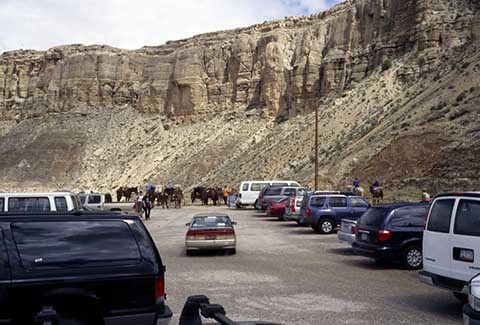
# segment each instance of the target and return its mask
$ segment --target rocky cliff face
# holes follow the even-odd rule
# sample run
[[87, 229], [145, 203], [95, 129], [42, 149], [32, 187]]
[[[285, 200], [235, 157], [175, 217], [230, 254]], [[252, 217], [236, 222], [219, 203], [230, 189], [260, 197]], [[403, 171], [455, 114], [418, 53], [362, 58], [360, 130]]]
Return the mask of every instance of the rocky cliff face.
[[475, 189], [479, 188], [480, 106], [480, 4], [475, 0], [349, 0], [326, 12], [308, 17], [294, 17], [235, 30], [206, 34], [160, 46], [129, 51], [103, 46], [68, 45], [45, 51], [14, 51], [0, 55], [0, 190], [21, 189], [93, 188], [107, 190], [127, 184], [137, 185], [147, 180], [158, 183], [173, 182], [189, 186], [197, 184], [211, 185], [238, 184], [241, 180], [259, 178], [292, 178], [311, 184], [313, 175], [313, 107], [320, 109], [320, 172], [322, 185], [331, 188], [350, 182], [350, 177], [359, 176], [363, 182], [378, 179], [389, 188], [422, 190]]
[[35, 116], [49, 112], [65, 111], [80, 106], [116, 108], [130, 105], [140, 112], [160, 113], [170, 117], [186, 117], [207, 111], [220, 111], [236, 108], [255, 108], [271, 115], [294, 115], [310, 110], [317, 100], [333, 92], [340, 92], [353, 83], [361, 81], [385, 61], [394, 60], [413, 53], [421, 58], [419, 69], [429, 69], [442, 52], [465, 44], [478, 37], [478, 18], [475, 14], [476, 0], [349, 0], [326, 12], [308, 17], [294, 17], [279, 21], [265, 23], [242, 29], [206, 34], [156, 47], [147, 47], [132, 52], [104, 46], [88, 46], [76, 45], [56, 47], [45, 52], [29, 51], [15, 51], [0, 55], [0, 116], [4, 118]]

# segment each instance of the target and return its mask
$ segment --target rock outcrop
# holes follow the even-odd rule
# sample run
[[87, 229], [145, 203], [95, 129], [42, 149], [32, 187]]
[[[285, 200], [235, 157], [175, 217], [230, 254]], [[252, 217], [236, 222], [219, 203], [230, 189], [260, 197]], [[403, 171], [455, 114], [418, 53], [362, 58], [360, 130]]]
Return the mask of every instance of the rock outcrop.
[[407, 55], [418, 56], [419, 69], [430, 69], [444, 51], [472, 42], [479, 37], [478, 2], [474, 0], [349, 0], [327, 11], [307, 17], [292, 17], [281, 21], [267, 22], [246, 28], [196, 36], [190, 39], [175, 41], [156, 47], [146, 47], [132, 52], [105, 46], [89, 46], [75, 45], [55, 47], [45, 52], [25, 50], [3, 53], [0, 57], [0, 117], [21, 119], [51, 112], [67, 111], [79, 106], [116, 108], [130, 105], [140, 112], [159, 113], [172, 118], [233, 109], [252, 108], [261, 110], [267, 115], [293, 116], [310, 110], [317, 100], [334, 92], [340, 92], [353, 83], [361, 81], [386, 61], [391, 61]]

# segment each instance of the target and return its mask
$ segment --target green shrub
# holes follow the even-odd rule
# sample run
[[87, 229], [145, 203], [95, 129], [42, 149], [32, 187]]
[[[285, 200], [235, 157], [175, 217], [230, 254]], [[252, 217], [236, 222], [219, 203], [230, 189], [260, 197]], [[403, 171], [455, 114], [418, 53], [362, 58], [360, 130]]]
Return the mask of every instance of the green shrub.
[[390, 60], [389, 59], [385, 60], [382, 64], [382, 71], [384, 71], [389, 70], [392, 66], [392, 64]]

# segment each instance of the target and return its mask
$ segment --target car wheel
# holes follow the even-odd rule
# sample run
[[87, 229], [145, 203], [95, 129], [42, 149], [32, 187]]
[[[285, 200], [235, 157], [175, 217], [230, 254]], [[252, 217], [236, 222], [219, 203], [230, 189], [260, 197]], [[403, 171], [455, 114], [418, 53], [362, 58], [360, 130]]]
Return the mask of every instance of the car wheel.
[[194, 255], [193, 251], [191, 250], [186, 250], [186, 254], [187, 256], [191, 256]]
[[260, 210], [258, 204], [258, 199], [256, 199], [254, 204], [254, 208], [257, 210]]
[[405, 267], [412, 270], [416, 270], [421, 268], [422, 266], [422, 251], [420, 247], [416, 246], [412, 246], [406, 248], [403, 254], [403, 263]]
[[455, 292], [453, 292], [453, 294], [457, 299], [463, 303], [467, 303], [468, 301], [468, 295], [463, 293]]
[[334, 228], [334, 223], [331, 219], [327, 218], [325, 218], [320, 220], [315, 228], [315, 229], [318, 233], [325, 234], [329, 234], [333, 232]]

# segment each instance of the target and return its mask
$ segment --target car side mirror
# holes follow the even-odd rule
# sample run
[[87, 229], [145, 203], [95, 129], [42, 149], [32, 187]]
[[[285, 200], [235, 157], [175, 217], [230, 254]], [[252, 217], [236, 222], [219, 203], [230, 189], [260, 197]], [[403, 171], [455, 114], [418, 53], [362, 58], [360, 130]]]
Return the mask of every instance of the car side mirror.
[[185, 226], [190, 226], [190, 223], [186, 223]]
[[233, 224], [231, 225], [237, 225], [237, 222], [235, 221], [230, 222]]

